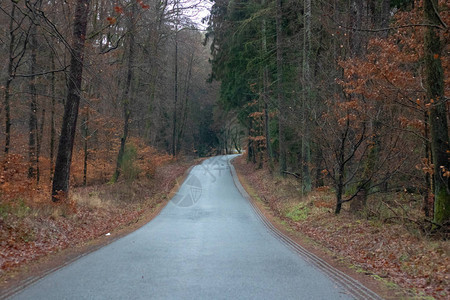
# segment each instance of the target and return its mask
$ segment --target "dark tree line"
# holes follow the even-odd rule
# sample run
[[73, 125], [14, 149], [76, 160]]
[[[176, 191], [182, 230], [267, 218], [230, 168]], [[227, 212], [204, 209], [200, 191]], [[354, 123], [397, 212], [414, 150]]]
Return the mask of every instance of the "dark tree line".
[[448, 119], [448, 64], [448, 39], [449, 7], [447, 2], [434, 0], [418, 1], [371, 0], [357, 1], [290, 1], [217, 0], [212, 7], [207, 37], [211, 42], [213, 72], [211, 78], [221, 83], [220, 102], [225, 109], [235, 112], [248, 134], [247, 150], [248, 160], [275, 171], [274, 161], [281, 176], [295, 176], [301, 180], [303, 194], [323, 185], [331, 185], [336, 195], [336, 213], [340, 212], [343, 204], [349, 202], [353, 211], [361, 211], [373, 193], [409, 190], [422, 194], [425, 213], [432, 216], [432, 222], [438, 227], [448, 224], [450, 217]]

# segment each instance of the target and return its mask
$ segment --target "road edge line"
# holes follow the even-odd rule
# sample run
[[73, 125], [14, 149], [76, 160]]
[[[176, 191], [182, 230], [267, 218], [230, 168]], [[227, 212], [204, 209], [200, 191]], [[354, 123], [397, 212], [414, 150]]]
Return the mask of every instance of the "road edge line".
[[349, 294], [357, 299], [365, 299], [380, 300], [384, 299], [358, 281], [332, 266], [328, 263], [316, 255], [310, 252], [277, 229], [266, 217], [261, 211], [259, 207], [254, 202], [255, 200], [249, 195], [239, 180], [236, 170], [231, 162], [235, 158], [227, 160], [229, 165], [234, 184], [243, 197], [248, 201], [257, 217], [273, 236], [290, 249], [303, 258], [316, 268], [320, 270], [330, 278], [334, 282], [343, 287]]

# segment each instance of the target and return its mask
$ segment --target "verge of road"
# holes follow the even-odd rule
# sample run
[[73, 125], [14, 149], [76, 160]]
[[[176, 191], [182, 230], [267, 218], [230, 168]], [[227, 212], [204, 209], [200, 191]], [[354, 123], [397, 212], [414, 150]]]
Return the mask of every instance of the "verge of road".
[[133, 224], [122, 226], [115, 230], [108, 236], [101, 236], [84, 244], [78, 246], [74, 248], [68, 248], [54, 254], [48, 255], [29, 265], [26, 270], [20, 272], [5, 285], [0, 285], [0, 300], [6, 299], [51, 273], [56, 271], [97, 250], [135, 231], [153, 220], [162, 210], [166, 206], [170, 200], [178, 191], [181, 186], [188, 176], [190, 172], [195, 165], [191, 165], [181, 177], [176, 179], [176, 183], [170, 191], [164, 201], [159, 204], [155, 209], [144, 214]]
[[[270, 211], [255, 200], [249, 194], [240, 182], [246, 180], [236, 172], [231, 159], [229, 162], [230, 170], [236, 187], [240, 192], [244, 198], [248, 200], [256, 215], [263, 224], [274, 237], [293, 251], [324, 273], [335, 282], [346, 289], [349, 295], [357, 299], [369, 299], [376, 300], [384, 298], [371, 290], [374, 289], [384, 293], [385, 291], [375, 282], [370, 282], [371, 289], [367, 287], [353, 277], [360, 277], [356, 274], [352, 274], [353, 278], [345, 273], [355, 273], [350, 270], [346, 270], [343, 266], [339, 266], [329, 257], [325, 260], [324, 256], [328, 256], [323, 251], [309, 247], [306, 249], [306, 244], [303, 239], [296, 234], [292, 234], [287, 228], [275, 220]], [[320, 257], [312, 252], [320, 254]]]

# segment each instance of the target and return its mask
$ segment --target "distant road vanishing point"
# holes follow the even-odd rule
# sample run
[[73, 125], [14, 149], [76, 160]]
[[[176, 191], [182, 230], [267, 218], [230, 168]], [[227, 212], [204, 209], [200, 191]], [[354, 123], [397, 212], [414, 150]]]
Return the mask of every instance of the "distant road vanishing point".
[[229, 161], [237, 155], [213, 157], [194, 167], [177, 194], [167, 205], [156, 218], [138, 230], [100, 249], [85, 256], [37, 281], [12, 295], [11, 299], [295, 299], [381, 299], [378, 295], [310, 253], [276, 230], [249, 201]]

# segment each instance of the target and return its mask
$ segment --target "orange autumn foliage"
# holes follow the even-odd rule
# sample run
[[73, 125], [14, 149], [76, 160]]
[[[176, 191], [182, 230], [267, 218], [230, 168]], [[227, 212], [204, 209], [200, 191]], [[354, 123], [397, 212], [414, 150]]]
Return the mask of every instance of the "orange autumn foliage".
[[[388, 105], [394, 103], [398, 103], [414, 110], [423, 110], [427, 108], [424, 100], [425, 94], [422, 60], [424, 55], [423, 40], [425, 27], [409, 26], [422, 19], [423, 5], [421, 1], [412, 11], [400, 11], [395, 14], [392, 27], [399, 27], [386, 38], [377, 37], [370, 40], [367, 47], [367, 54], [362, 58], [356, 57], [340, 61], [340, 65], [344, 71], [344, 79], [338, 82], [347, 94], [358, 94], [370, 99], [383, 102]], [[448, 57], [450, 46], [448, 42], [444, 46], [441, 57], [435, 53], [435, 59], [441, 59], [443, 65], [445, 86], [449, 87], [450, 63]], [[450, 2], [441, 0], [439, 4], [441, 8], [440, 15], [444, 23], [450, 24]], [[450, 41], [450, 34], [448, 30], [441, 32], [444, 41]], [[450, 90], [446, 88], [445, 95], [448, 99], [450, 95]]]
[[32, 179], [27, 177], [28, 169], [28, 165], [22, 155], [14, 154], [9, 154], [0, 161], [0, 198], [3, 201], [10, 201], [15, 199], [32, 197], [36, 190], [36, 187]]
[[[423, 18], [423, 1], [417, 1], [414, 9], [407, 11], [399, 11], [395, 13], [391, 27], [396, 29], [389, 31], [389, 35], [383, 38], [379, 36], [369, 40], [365, 55], [341, 60], [339, 64], [343, 70], [343, 79], [338, 81], [346, 94], [353, 102], [350, 108], [363, 112], [369, 119], [380, 120], [377, 126], [385, 126], [389, 128], [389, 132], [396, 131], [401, 138], [404, 132], [424, 140], [429, 140], [428, 122], [427, 117], [430, 109], [437, 101], [447, 101], [443, 99], [427, 99], [425, 86], [424, 45], [424, 37], [426, 26], [414, 26], [410, 24], [418, 24]], [[433, 58], [441, 60], [444, 73], [444, 94], [447, 99], [450, 95], [450, 78], [450, 61], [448, 55], [450, 51], [450, 32], [446, 30], [440, 30], [441, 38], [444, 42], [442, 51], [442, 55], [435, 54]], [[440, 0], [439, 3], [441, 20], [446, 24], [450, 24], [450, 2]], [[346, 115], [339, 120], [339, 124], [343, 126], [350, 116]], [[342, 111], [348, 111], [349, 106], [346, 101], [345, 107], [341, 104]], [[425, 173], [429, 173], [428, 168], [416, 167], [416, 169], [423, 169]], [[406, 143], [411, 139], [403, 137], [402, 144]], [[415, 163], [419, 163], [419, 156]], [[392, 151], [398, 151], [394, 147]], [[415, 166], [410, 164], [411, 169]]]
[[[49, 202], [51, 183], [50, 160], [46, 157], [41, 156], [39, 160], [40, 174], [41, 174], [39, 183], [37, 183], [35, 178], [27, 178], [29, 163], [24, 156], [17, 154], [9, 154], [1, 159], [0, 164], [0, 203], [16, 203], [19, 199], [25, 201], [28, 205]], [[137, 157], [134, 165], [138, 173], [138, 178], [153, 178], [158, 168], [174, 161], [174, 157], [166, 153], [161, 153], [153, 147], [146, 145], [140, 138], [130, 138], [129, 145], [133, 145], [137, 150]], [[101, 148], [89, 151], [87, 174], [87, 183], [91, 184], [104, 183], [110, 180], [115, 168], [118, 143], [113, 143], [113, 147], [110, 149]], [[72, 186], [77, 186], [82, 185], [84, 173], [84, 154], [82, 150], [78, 150], [73, 153], [70, 182]]]

